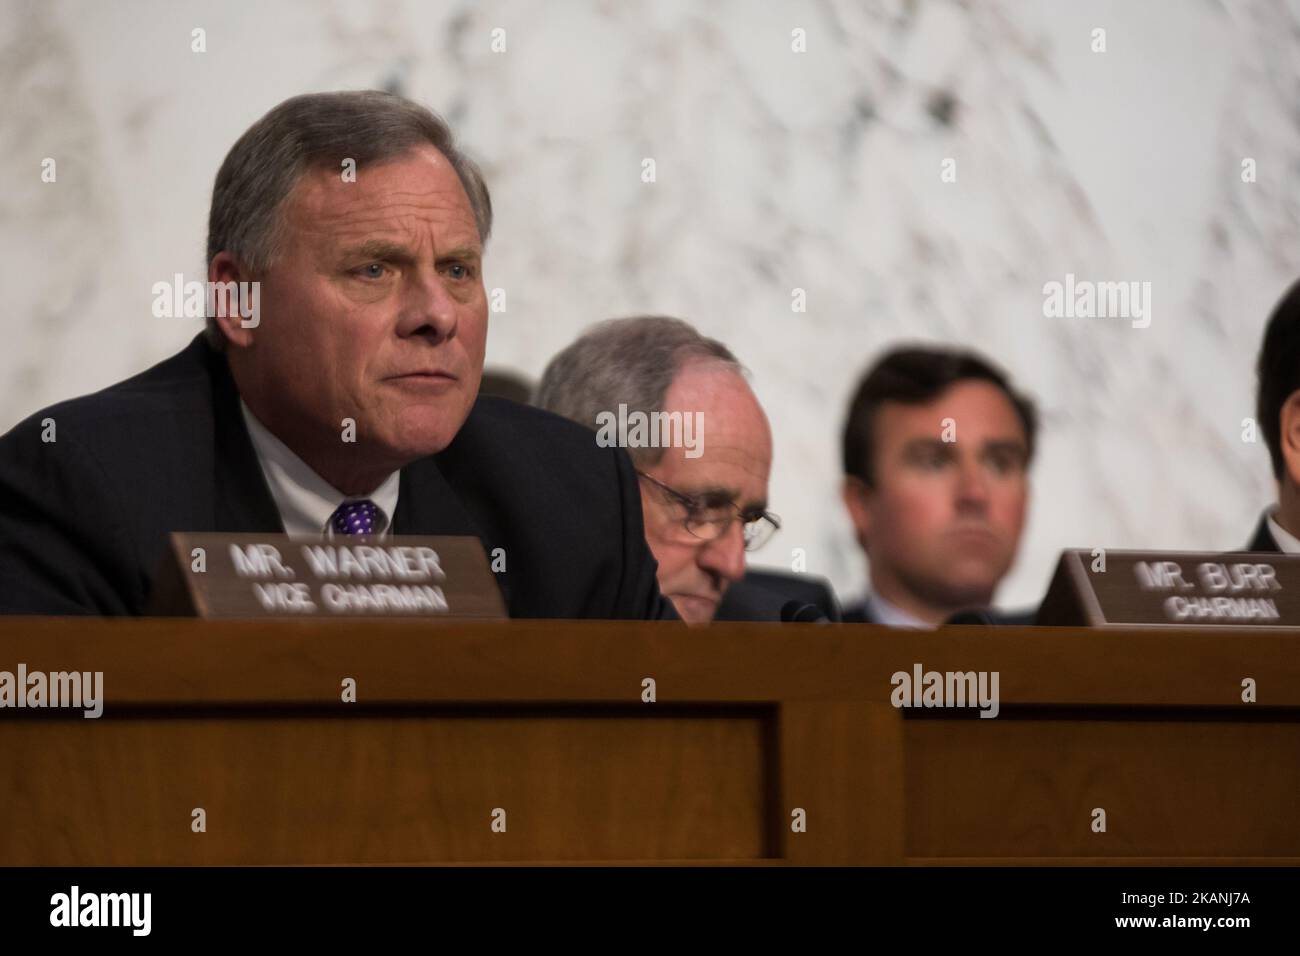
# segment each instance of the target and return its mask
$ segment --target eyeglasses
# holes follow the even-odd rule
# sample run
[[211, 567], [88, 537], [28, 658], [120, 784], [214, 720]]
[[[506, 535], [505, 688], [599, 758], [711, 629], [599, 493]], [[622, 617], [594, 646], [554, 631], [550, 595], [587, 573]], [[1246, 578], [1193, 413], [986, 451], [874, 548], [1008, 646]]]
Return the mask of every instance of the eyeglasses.
[[638, 476], [656, 486], [674, 504], [684, 510], [679, 523], [690, 538], [705, 541], [715, 540], [725, 535], [736, 520], [741, 522], [745, 551], [753, 551], [763, 546], [781, 526], [779, 517], [767, 511], [743, 511], [733, 503], [709, 504], [674, 489], [638, 469]]

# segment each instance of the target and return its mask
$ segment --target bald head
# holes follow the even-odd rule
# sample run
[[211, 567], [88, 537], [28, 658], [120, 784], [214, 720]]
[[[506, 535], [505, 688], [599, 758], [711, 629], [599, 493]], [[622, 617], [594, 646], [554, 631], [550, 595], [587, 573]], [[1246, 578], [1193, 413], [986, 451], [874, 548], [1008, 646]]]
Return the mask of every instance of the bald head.
[[671, 600], [684, 620], [699, 624], [712, 619], [727, 588], [746, 572], [743, 527], [737, 519], [719, 537], [706, 541], [684, 531], [685, 507], [665, 487], [721, 513], [753, 514], [766, 510], [772, 455], [772, 437], [767, 417], [742, 374], [732, 365], [703, 359], [687, 362], [675, 376], [665, 395], [664, 411], [698, 416], [703, 426], [701, 451], [670, 446], [655, 463], [641, 469], [654, 481], [641, 482], [646, 539], [657, 560], [660, 590]]
[[765, 510], [773, 444], [768, 421], [735, 356], [722, 343], [704, 336], [683, 320], [661, 316], [644, 316], [604, 321], [581, 336], [549, 362], [538, 390], [538, 405], [596, 429], [621, 409], [641, 416], [664, 413], [665, 420], [698, 426], [686, 441], [627, 447], [640, 474], [646, 540], [658, 563], [659, 587], [688, 623], [711, 621], [726, 589], [745, 573], [745, 519], [756, 518], [752, 531], [775, 527], [757, 519]]

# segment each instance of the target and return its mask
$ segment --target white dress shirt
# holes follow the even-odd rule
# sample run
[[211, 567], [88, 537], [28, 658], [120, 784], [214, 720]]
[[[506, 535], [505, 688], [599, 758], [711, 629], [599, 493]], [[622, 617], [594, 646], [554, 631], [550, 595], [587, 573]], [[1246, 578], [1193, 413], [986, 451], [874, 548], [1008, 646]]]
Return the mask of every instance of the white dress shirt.
[[1293, 554], [1300, 553], [1300, 539], [1283, 529], [1275, 519], [1276, 507], [1268, 513], [1267, 522], [1269, 531], [1282, 552]]
[[933, 630], [934, 626], [887, 601], [876, 594], [872, 593], [866, 597], [865, 604], [868, 618], [877, 623], [890, 627], [916, 629]]
[[[332, 538], [334, 534], [328, 520], [344, 501], [360, 499], [342, 494], [321, 477], [258, 420], [241, 399], [240, 406], [254, 448], [286, 532], [290, 536], [313, 538]], [[373, 493], [364, 497], [373, 502], [381, 511], [376, 518], [376, 533], [381, 537], [386, 536], [391, 525], [399, 494], [400, 471], [395, 471], [387, 477]]]

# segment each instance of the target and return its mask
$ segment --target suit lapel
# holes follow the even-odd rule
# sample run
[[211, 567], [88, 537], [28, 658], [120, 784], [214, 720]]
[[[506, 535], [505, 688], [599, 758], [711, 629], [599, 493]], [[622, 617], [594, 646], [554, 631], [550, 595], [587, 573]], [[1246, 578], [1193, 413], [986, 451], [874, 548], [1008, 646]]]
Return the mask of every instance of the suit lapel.
[[394, 534], [411, 535], [471, 535], [483, 539], [481, 531], [432, 457], [425, 457], [401, 470], [398, 501], [392, 525]]
[[[393, 533], [400, 535], [426, 535], [470, 536], [478, 539], [486, 551], [490, 547], [481, 527], [474, 519], [432, 457], [425, 457], [401, 470], [398, 502], [392, 525]], [[494, 571], [493, 576], [507, 608], [511, 608], [511, 590], [508, 574]]]

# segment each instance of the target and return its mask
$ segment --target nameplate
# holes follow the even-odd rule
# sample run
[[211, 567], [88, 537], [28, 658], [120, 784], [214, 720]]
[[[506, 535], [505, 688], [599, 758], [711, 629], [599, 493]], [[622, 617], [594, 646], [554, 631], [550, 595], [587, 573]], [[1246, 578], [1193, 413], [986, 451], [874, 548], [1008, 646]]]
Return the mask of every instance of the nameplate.
[[1081, 550], [1064, 551], [1036, 620], [1041, 625], [1141, 628], [1206, 626], [1221, 629], [1294, 628], [1300, 626], [1300, 556], [1266, 553], [1095, 551]]
[[313, 540], [277, 535], [202, 533], [172, 533], [168, 560], [157, 578], [152, 613], [218, 619], [280, 617], [288, 618], [353, 617], [474, 619], [505, 617], [504, 602], [480, 541], [472, 536], [442, 537], [390, 536], [383, 539], [360, 537]]

